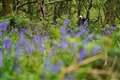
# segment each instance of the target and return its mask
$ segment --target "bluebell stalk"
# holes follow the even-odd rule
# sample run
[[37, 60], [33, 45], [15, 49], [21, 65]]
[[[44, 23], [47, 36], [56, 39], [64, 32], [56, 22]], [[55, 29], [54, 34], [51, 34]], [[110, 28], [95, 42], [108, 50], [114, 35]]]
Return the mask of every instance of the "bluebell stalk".
[[29, 43], [27, 39], [25, 39], [24, 35], [25, 34], [21, 32], [20, 35], [20, 39], [17, 44], [19, 45], [17, 46], [23, 46], [24, 48], [27, 52], [28, 53], [32, 53], [34, 49], [33, 48], [30, 43]]
[[0, 38], [3, 34], [4, 33], [0, 31]]
[[101, 48], [99, 45], [95, 45], [97, 46], [94, 46], [92, 53], [95, 55], [100, 52], [101, 52], [102, 49]]
[[87, 51], [83, 48], [81, 48], [80, 51], [79, 55], [80, 61], [81, 63], [86, 56], [87, 54]]
[[34, 35], [33, 40], [32, 40], [36, 47], [43, 53], [44, 53], [45, 49], [44, 40], [45, 42], [44, 38], [37, 34], [38, 35]]
[[1, 47], [0, 49], [0, 67], [4, 66], [3, 65], [3, 55]]
[[6, 38], [3, 42], [3, 48], [8, 49], [10, 49], [12, 44], [10, 39], [8, 38]]
[[87, 30], [85, 29], [83, 29], [75, 35], [78, 37], [79, 37], [83, 35], [83, 34], [87, 32]]
[[88, 35], [83, 41], [83, 45], [85, 45], [86, 46], [92, 39], [93, 41], [94, 35], [92, 34]]

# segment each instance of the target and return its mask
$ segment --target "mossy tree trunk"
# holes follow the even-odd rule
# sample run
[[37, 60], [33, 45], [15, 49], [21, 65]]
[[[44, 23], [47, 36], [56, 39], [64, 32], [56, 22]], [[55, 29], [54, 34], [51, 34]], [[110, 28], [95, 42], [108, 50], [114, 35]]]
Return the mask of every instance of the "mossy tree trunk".
[[2, 0], [2, 15], [5, 16], [13, 14], [12, 13], [12, 0]]
[[115, 23], [116, 13], [116, 0], [107, 0], [105, 4], [105, 12], [104, 10], [105, 18], [105, 22], [104, 20], [105, 24], [107, 24], [111, 25]]

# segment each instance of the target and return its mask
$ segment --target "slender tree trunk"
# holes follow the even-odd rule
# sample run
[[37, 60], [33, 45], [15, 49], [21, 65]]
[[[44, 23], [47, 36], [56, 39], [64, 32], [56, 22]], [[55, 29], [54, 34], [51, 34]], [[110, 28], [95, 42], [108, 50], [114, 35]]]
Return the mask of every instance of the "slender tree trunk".
[[105, 23], [103, 24], [107, 24], [111, 25], [115, 23], [115, 15], [116, 17], [115, 13], [116, 15], [115, 6], [116, 8], [115, 0], [107, 0], [105, 4], [105, 12], [104, 10], [105, 14], [105, 22], [104, 20]]
[[[33, 17], [33, 5], [32, 4], [28, 4], [28, 11], [27, 11], [31, 18], [32, 15]], [[34, 1], [32, 0], [28, 0], [28, 3]]]
[[13, 0], [13, 9], [14, 13], [17, 13], [18, 10], [17, 7], [19, 4], [20, 0]]
[[57, 20], [57, 11], [56, 13], [57, 9], [57, 5], [58, 4], [54, 3], [54, 8], [53, 19], [53, 24], [56, 24], [57, 23], [56, 18]]
[[87, 12], [86, 17], [88, 20], [89, 23], [90, 11], [92, 7], [92, 0], [89, 0], [89, 3]]
[[2, 15], [5, 16], [13, 14], [12, 13], [12, 0], [2, 0]]
[[45, 17], [45, 1], [43, 0], [38, 0], [38, 8], [39, 6], [38, 11], [38, 15], [43, 18]]

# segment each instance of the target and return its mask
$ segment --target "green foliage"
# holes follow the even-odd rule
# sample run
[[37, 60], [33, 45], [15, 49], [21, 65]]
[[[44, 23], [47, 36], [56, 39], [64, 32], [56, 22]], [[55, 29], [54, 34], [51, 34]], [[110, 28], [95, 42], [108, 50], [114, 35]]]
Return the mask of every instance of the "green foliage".
[[59, 28], [57, 28], [53, 27], [52, 29], [51, 27], [50, 33], [51, 35], [49, 36], [53, 39], [54, 39], [58, 40], [60, 37], [60, 32]]

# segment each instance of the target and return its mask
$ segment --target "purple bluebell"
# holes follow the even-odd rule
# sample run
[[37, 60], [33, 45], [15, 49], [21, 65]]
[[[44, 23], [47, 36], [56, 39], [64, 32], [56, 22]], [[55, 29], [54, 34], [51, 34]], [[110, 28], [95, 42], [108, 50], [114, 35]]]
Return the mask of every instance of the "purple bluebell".
[[112, 30], [108, 27], [105, 27], [103, 33], [105, 34], [103, 35], [108, 35], [112, 34]]
[[65, 27], [61, 27], [60, 32], [61, 30], [61, 37], [62, 39], [66, 39], [66, 38], [70, 37], [70, 34], [67, 34], [67, 29], [66, 31]]
[[51, 57], [48, 57], [44, 59], [44, 67], [46, 71], [49, 71], [54, 73], [58, 73], [63, 66], [63, 62], [61, 61], [59, 61], [54, 64], [51, 62]]
[[11, 30], [13, 31], [11, 32], [15, 32], [19, 31], [15, 28]]
[[66, 34], [66, 30], [65, 27], [61, 27], [61, 29], [60, 30], [62, 35], [65, 35]]
[[19, 56], [22, 52], [22, 51], [18, 42], [17, 42], [15, 47], [16, 55], [14, 56], [18, 57], [19, 57]]
[[44, 43], [41, 43], [39, 46], [39, 49], [43, 54], [45, 50], [45, 46]]
[[18, 45], [22, 46], [22, 48], [23, 46], [26, 52], [27, 50], [27, 53], [31, 53], [35, 50], [34, 49], [31, 43], [25, 38], [23, 33], [21, 33], [20, 36], [20, 40], [18, 41]]
[[87, 27], [88, 25], [88, 20], [86, 19], [83, 24], [84, 27]]
[[34, 51], [34, 49], [32, 45], [28, 42], [25, 42], [27, 43], [23, 46], [25, 46], [25, 51], [26, 49], [27, 53], [33, 53]]
[[101, 47], [99, 45], [95, 45], [97, 46], [94, 46], [92, 53], [95, 55], [101, 51]]
[[3, 32], [0, 31], [0, 36], [2, 36]]
[[60, 43], [61, 47], [62, 48], [67, 48], [68, 46], [68, 42], [64, 41], [62, 41], [61, 45]]
[[21, 28], [19, 33], [23, 33], [23, 34], [28, 31], [24, 28]]
[[1, 23], [0, 24], [0, 31], [6, 31], [8, 26], [9, 26], [9, 22], [3, 22]]
[[89, 35], [83, 40], [83, 44], [86, 45], [92, 40], [93, 40], [94, 36], [95, 35], [91, 34]]
[[117, 26], [113, 24], [112, 26], [106, 25], [104, 29], [103, 30], [103, 34], [106, 35], [110, 35], [114, 32], [112, 31], [115, 31], [116, 27]]
[[45, 44], [44, 43], [45, 39], [48, 39], [45, 37], [41, 37], [41, 36], [37, 34], [38, 35], [34, 35], [33, 40], [33, 42], [38, 49], [43, 53], [44, 53], [45, 49]]
[[80, 62], [82, 62], [82, 60], [86, 57], [87, 53], [87, 51], [83, 48], [80, 49], [79, 58]]
[[111, 27], [113, 31], [116, 29], [116, 25], [113, 24]]
[[9, 49], [9, 47], [10, 49], [12, 44], [10, 39], [8, 38], [6, 38], [3, 42], [3, 48]]
[[0, 50], [0, 68], [3, 64], [3, 55], [1, 47]]
[[66, 26], [70, 23], [70, 20], [69, 19], [65, 19], [63, 25]]
[[57, 62], [56, 64], [52, 64], [51, 69], [53, 73], [58, 73], [60, 70], [60, 66]]
[[33, 42], [38, 43], [42, 42], [41, 41], [41, 36], [37, 34], [33, 36]]
[[82, 30], [75, 35], [78, 37], [84, 34], [86, 31], [84, 28], [83, 30]]
[[52, 64], [51, 69], [51, 70], [53, 73], [57, 73], [60, 72], [60, 71], [63, 66], [63, 62], [61, 61], [56, 62], [58, 63]]

